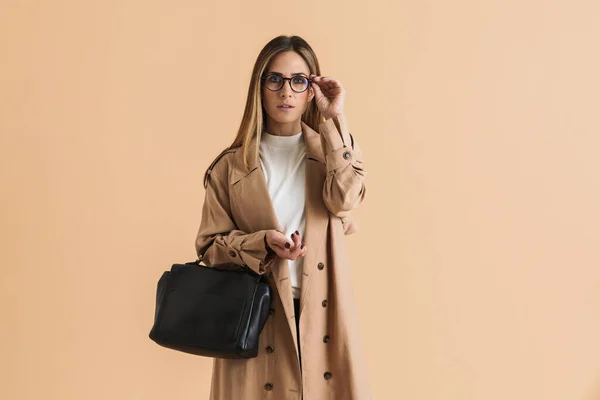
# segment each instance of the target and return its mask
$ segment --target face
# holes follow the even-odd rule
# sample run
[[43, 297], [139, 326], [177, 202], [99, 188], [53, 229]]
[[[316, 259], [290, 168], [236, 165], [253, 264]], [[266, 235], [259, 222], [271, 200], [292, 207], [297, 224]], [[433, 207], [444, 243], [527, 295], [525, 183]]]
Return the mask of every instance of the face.
[[[300, 93], [294, 91], [290, 86], [290, 82], [296, 90], [302, 89], [301, 76], [308, 78], [310, 74], [309, 67], [301, 56], [293, 51], [286, 51], [279, 54], [272, 59], [264, 74], [266, 76], [271, 73], [276, 73], [281, 76], [272, 76], [261, 82], [261, 89], [263, 106], [267, 114], [267, 121], [271, 123], [280, 124], [299, 123], [300, 120], [308, 105], [314, 96], [314, 92], [309, 83], [306, 90]], [[283, 87], [276, 91], [269, 90], [266, 86], [275, 87], [282, 78], [293, 78], [292, 81], [287, 80], [283, 81]], [[284, 104], [290, 105], [292, 108], [285, 108], [281, 106]]]

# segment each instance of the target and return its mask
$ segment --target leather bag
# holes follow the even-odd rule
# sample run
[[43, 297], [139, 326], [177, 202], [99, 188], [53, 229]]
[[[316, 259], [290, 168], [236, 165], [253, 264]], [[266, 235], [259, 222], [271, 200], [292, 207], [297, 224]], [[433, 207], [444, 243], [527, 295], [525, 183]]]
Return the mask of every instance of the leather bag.
[[182, 264], [173, 264], [170, 270], [163, 273], [157, 284], [154, 324], [149, 334], [150, 339], [164, 347], [183, 352], [212, 358], [255, 358], [258, 354], [259, 336], [269, 315], [272, 297], [272, 290], [262, 275], [257, 274], [245, 265], [229, 263], [210, 266], [200, 265], [200, 259]]

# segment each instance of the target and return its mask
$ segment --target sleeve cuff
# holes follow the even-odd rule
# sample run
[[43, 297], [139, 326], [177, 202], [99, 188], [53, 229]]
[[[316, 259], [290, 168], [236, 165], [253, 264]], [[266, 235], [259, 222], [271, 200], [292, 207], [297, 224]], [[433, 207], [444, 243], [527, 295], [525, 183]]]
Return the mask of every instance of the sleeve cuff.
[[355, 153], [353, 149], [349, 147], [342, 147], [326, 155], [327, 172], [339, 169], [345, 167], [353, 162], [355, 157]]
[[351, 147], [351, 140], [348, 128], [347, 120], [344, 114], [340, 114], [326, 120], [319, 124], [319, 131], [324, 142], [325, 155], [342, 147]]
[[265, 243], [267, 230], [262, 230], [260, 231], [246, 235], [242, 241], [236, 241], [235, 243], [231, 243], [227, 250], [228, 255], [231, 262], [241, 263], [245, 264], [254, 271], [259, 274], [263, 274], [267, 271], [267, 267], [272, 266], [277, 257], [276, 253], [272, 251], [268, 251]]

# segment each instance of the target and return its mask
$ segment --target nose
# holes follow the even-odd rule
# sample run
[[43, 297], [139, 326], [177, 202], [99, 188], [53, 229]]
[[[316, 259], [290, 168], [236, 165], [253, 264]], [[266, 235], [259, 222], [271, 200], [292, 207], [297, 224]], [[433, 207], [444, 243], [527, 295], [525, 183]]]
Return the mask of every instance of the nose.
[[283, 86], [280, 90], [280, 93], [282, 97], [289, 97], [294, 93], [291, 88], [288, 82], [286, 81], [285, 81]]

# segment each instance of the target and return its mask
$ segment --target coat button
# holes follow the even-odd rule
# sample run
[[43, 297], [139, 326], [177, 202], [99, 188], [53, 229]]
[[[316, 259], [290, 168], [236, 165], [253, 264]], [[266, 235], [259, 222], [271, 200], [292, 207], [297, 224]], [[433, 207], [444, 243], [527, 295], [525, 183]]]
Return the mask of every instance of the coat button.
[[236, 252], [232, 250], [231, 250], [229, 254], [232, 256], [230, 257], [235, 257], [236, 256]]
[[325, 335], [323, 338], [323, 342], [326, 343], [328, 343], [330, 338], [329, 335]]
[[323, 300], [322, 302], [322, 306], [325, 307], [327, 306], [327, 300]]
[[273, 389], [273, 384], [271, 383], [266, 383], [264, 386], [265, 390], [270, 391]]
[[324, 373], [324, 377], [327, 381], [328, 380], [332, 378], [332, 373], [328, 371]]
[[351, 153], [347, 151], [343, 153], [343, 158], [345, 159], [349, 159], [351, 157]]
[[273, 353], [274, 351], [274, 350], [273, 346], [269, 345], [266, 348], [267, 353]]
[[324, 264], [321, 262], [319, 262], [318, 265], [318, 269], [321, 270], [324, 268]]
[[274, 308], [270, 308], [269, 311], [269, 315], [272, 315], [274, 312], [275, 311]]

